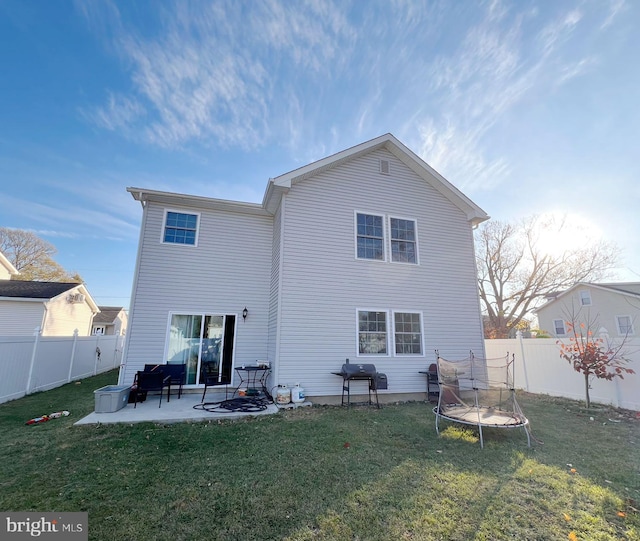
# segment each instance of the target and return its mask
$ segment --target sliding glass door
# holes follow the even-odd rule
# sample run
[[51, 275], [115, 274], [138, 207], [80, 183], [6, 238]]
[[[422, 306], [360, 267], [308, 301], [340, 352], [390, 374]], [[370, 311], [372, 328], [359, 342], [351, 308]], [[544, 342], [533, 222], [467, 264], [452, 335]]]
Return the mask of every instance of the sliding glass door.
[[167, 363], [186, 364], [186, 384], [200, 384], [200, 371], [201, 363], [206, 361], [213, 362], [218, 369], [220, 383], [230, 383], [233, 360], [233, 352], [236, 315], [196, 314], [170, 314], [170, 327], [167, 348]]

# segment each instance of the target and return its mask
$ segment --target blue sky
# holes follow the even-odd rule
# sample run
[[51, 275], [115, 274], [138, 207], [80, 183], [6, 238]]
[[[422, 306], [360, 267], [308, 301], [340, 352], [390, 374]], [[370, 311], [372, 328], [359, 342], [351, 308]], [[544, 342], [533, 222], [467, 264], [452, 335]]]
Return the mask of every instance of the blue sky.
[[124, 189], [133, 186], [259, 203], [269, 178], [390, 131], [496, 219], [508, 220], [539, 213], [568, 214], [578, 233], [572, 242], [583, 243], [595, 238], [615, 241], [624, 251], [617, 279], [640, 282], [640, 106], [640, 2], [630, 0], [485, 2], [465, 0], [435, 2], [394, 0], [177, 2], [139, 1], [60, 2], [0, 0], [0, 226], [32, 230], [58, 247], [57, 261], [68, 270], [81, 273], [98, 304], [129, 305], [142, 209]]

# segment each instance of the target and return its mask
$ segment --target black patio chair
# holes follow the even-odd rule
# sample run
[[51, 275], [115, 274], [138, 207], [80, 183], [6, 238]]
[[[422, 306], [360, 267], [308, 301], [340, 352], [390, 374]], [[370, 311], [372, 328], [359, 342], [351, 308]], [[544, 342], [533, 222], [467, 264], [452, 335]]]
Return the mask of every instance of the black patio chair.
[[139, 393], [146, 393], [150, 391], [160, 391], [159, 408], [161, 406], [163, 391], [166, 386], [168, 390], [167, 395], [167, 400], [169, 401], [170, 394], [171, 376], [166, 375], [161, 371], [151, 371], [153, 372], [138, 371], [135, 378], [136, 392], [136, 398], [134, 401], [134, 409], [137, 405], [137, 397]]
[[224, 380], [224, 376], [221, 377], [219, 370], [219, 363], [216, 361], [206, 361], [201, 363], [201, 372], [200, 383], [204, 383], [205, 386], [202, 397], [202, 402], [203, 404], [208, 387], [225, 385], [225, 401], [228, 397], [228, 389], [229, 381]]
[[144, 369], [145, 372], [161, 371], [166, 375], [170, 376], [171, 380], [170, 381], [171, 385], [178, 387], [178, 398], [181, 399], [182, 388], [186, 381], [186, 364], [145, 364]]

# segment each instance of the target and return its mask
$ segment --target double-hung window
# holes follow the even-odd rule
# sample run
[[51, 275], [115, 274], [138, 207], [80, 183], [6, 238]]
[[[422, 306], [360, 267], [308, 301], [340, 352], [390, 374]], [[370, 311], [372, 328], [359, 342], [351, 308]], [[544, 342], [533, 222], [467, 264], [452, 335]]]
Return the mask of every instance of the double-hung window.
[[415, 221], [406, 219], [390, 218], [390, 231], [391, 253], [391, 259], [394, 262], [411, 263], [417, 263], [417, 245]]
[[580, 290], [580, 302], [581, 306], [591, 306], [592, 302], [590, 292], [589, 290]]
[[618, 329], [618, 334], [622, 336], [626, 336], [634, 334], [633, 322], [631, 316], [616, 316], [616, 321]]
[[[417, 227], [416, 220], [392, 217], [386, 217], [382, 215], [363, 213], [356, 213], [356, 258], [401, 263], [418, 264]], [[387, 252], [391, 253], [389, 257], [385, 256]]]
[[196, 245], [198, 222], [199, 214], [190, 214], [171, 211], [167, 211], [165, 215], [165, 220], [163, 236], [163, 242], [166, 243], [190, 245]]
[[356, 219], [357, 239], [357, 257], [360, 259], [368, 259], [384, 261], [385, 257], [384, 246], [384, 220], [383, 216], [369, 214], [357, 213]]
[[566, 331], [564, 321], [561, 319], [557, 319], [553, 321], [554, 327], [554, 332], [556, 336], [562, 336], [566, 335]]
[[394, 333], [395, 351], [396, 355], [422, 355], [422, 329], [420, 313], [416, 312], [394, 312]]
[[383, 311], [358, 311], [358, 350], [359, 354], [366, 355], [372, 354], [377, 355], [387, 355], [387, 312]]

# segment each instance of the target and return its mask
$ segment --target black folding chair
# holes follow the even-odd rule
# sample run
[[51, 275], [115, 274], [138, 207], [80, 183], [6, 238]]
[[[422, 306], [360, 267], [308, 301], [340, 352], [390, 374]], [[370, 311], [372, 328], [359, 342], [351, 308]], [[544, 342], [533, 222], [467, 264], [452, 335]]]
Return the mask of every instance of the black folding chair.
[[159, 408], [161, 406], [163, 391], [166, 386], [168, 390], [167, 395], [167, 399], [169, 402], [170, 394], [171, 376], [165, 374], [161, 371], [151, 371], [153, 372], [138, 371], [135, 378], [136, 390], [136, 397], [134, 401], [134, 408], [136, 408], [138, 395], [144, 393], [151, 391], [159, 391], [160, 393]]
[[165, 375], [170, 376], [171, 380], [170, 381], [171, 385], [178, 387], [178, 398], [181, 399], [182, 389], [186, 381], [186, 364], [145, 364], [144, 371], [147, 372], [162, 371]]
[[203, 404], [208, 387], [225, 385], [225, 399], [228, 399], [228, 386], [230, 382], [225, 380], [223, 375], [219, 372], [219, 363], [216, 361], [206, 361], [201, 363], [201, 372], [200, 383], [204, 383], [205, 386], [202, 398], [202, 402]]

